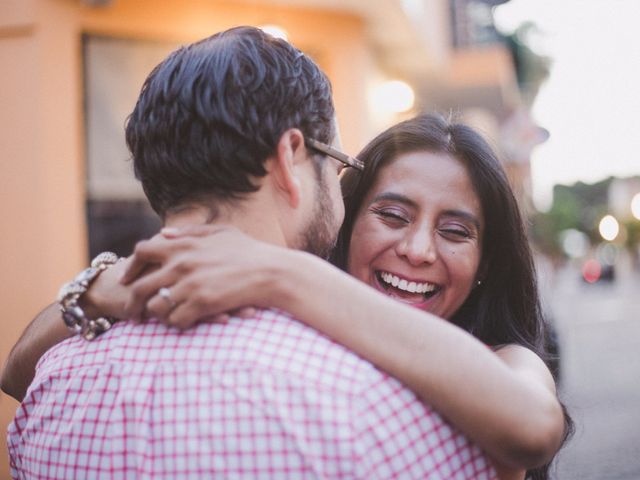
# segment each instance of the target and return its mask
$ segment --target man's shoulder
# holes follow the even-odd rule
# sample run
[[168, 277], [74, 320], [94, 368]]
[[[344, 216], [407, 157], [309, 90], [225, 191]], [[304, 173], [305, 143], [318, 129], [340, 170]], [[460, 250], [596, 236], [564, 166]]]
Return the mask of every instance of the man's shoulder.
[[319, 332], [298, 321], [285, 312], [272, 310], [257, 310], [255, 317], [248, 319], [233, 318], [226, 324], [201, 324], [187, 331], [179, 331], [156, 322], [141, 324], [126, 322], [115, 324], [111, 331], [89, 343], [77, 337], [67, 340], [50, 350], [41, 360], [38, 369], [41, 373], [56, 370], [77, 369], [79, 365], [90, 368], [109, 363], [127, 365], [129, 369], [155, 368], [159, 365], [181, 365], [195, 371], [202, 368], [220, 370], [243, 366], [266, 371], [273, 375], [283, 375], [330, 388], [349, 392], [360, 391], [385, 376], [370, 363]]
[[[62, 409], [70, 420], [94, 424], [94, 418], [86, 420], [84, 416], [102, 412], [115, 401], [133, 408], [116, 408], [117, 412], [131, 412], [151, 406], [182, 429], [182, 419], [190, 415], [200, 424], [229, 428], [234, 432], [244, 429], [251, 435], [266, 424], [272, 425], [277, 435], [293, 436], [297, 446], [330, 445], [348, 454], [350, 478], [390, 478], [410, 471], [413, 478], [424, 478], [434, 471], [440, 473], [439, 478], [489, 478], [490, 467], [478, 450], [398, 381], [385, 375], [368, 362], [283, 312], [261, 309], [253, 319], [233, 319], [227, 324], [203, 324], [183, 333], [156, 323], [138, 325], [130, 323], [117, 324], [108, 332], [91, 343], [74, 337], [47, 353], [28, 395], [27, 404], [9, 431], [14, 444], [19, 444], [26, 418], [52, 418], [50, 412], [61, 402], [75, 407]], [[457, 475], [470, 468], [470, 475]]]

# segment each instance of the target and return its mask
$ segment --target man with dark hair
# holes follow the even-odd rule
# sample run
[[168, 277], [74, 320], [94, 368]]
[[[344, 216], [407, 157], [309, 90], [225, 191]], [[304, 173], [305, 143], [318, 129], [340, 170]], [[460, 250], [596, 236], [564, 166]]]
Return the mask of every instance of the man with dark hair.
[[[88, 320], [92, 310], [80, 301], [90, 282], [114, 260], [101, 256], [93, 268], [61, 291], [65, 322], [83, 333], [54, 346], [41, 358], [35, 378], [8, 432], [12, 474], [20, 478], [188, 478], [217, 476], [235, 478], [489, 478], [493, 471], [480, 451], [423, 405], [412, 393], [362, 359], [284, 313], [273, 310], [259, 310], [250, 318], [222, 324], [203, 324], [182, 334], [159, 323], [120, 322], [94, 341], [86, 342], [111, 324], [105, 319]], [[145, 83], [126, 130], [127, 143], [133, 155], [135, 170], [151, 203], [168, 226], [214, 223], [229, 224], [265, 242], [325, 255], [334, 243], [344, 212], [336, 174], [342, 163], [326, 155], [337, 142], [329, 81], [315, 64], [295, 48], [254, 28], [242, 27], [224, 32], [174, 52], [153, 71]], [[339, 160], [358, 167], [357, 160], [338, 154]], [[162, 288], [161, 297], [171, 304], [171, 290]], [[46, 314], [63, 324], [51, 308]]]
[[[238, 27], [177, 50], [161, 63], [148, 77], [126, 128], [126, 141], [133, 156], [135, 172], [153, 209], [165, 220], [168, 214], [183, 211], [191, 204], [204, 205], [209, 209], [208, 222], [218, 219], [220, 206], [241, 203], [261, 189], [261, 178], [268, 174], [266, 159], [274, 153], [283, 134], [295, 126], [302, 148], [307, 138], [327, 144], [336, 136], [330, 83], [315, 63], [287, 42], [270, 36], [255, 28]], [[301, 232], [303, 237], [290, 246], [326, 256], [332, 246], [343, 215], [338, 191], [332, 181], [336, 212], [332, 212], [327, 183], [322, 179], [324, 162], [316, 155], [312, 163], [319, 177], [317, 211], [308, 218], [314, 220]]]

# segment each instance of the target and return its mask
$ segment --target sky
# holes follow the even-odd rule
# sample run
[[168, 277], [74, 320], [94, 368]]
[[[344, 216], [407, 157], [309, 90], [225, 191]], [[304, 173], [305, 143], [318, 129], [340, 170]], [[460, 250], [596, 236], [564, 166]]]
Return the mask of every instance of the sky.
[[532, 175], [535, 204], [541, 209], [549, 208], [553, 184], [571, 184], [579, 180], [590, 183], [612, 176], [626, 177], [640, 174], [640, 35], [637, 28], [640, 23], [640, 0], [512, 0], [495, 10], [496, 25], [504, 31], [511, 31], [524, 21], [531, 20], [537, 25], [540, 32], [531, 39], [531, 45], [535, 50], [552, 58], [551, 73], [534, 102], [532, 112], [534, 120], [552, 134], [546, 143], [536, 148], [532, 156]]

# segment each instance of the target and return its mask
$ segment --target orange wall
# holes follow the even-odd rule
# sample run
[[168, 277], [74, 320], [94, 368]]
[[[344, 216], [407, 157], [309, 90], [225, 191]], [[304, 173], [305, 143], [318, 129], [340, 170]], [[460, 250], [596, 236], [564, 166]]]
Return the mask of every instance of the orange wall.
[[[188, 42], [235, 25], [276, 23], [288, 31], [290, 41], [313, 55], [332, 79], [343, 143], [347, 151], [356, 153], [374, 133], [368, 121], [365, 80], [374, 68], [373, 56], [365, 39], [363, 22], [355, 16], [281, 7], [251, 7], [208, 0], [115, 0], [112, 6], [97, 8], [85, 6], [78, 0], [3, 0], [0, 4], [0, 164], [0, 217], [4, 221], [0, 243], [0, 304], [2, 308], [2, 334], [0, 338], [0, 359], [3, 363], [10, 349], [30, 319], [55, 297], [59, 285], [85, 266], [87, 251], [84, 212], [84, 170], [82, 96], [81, 34], [85, 32], [115, 36]], [[18, 403], [0, 393], [0, 424], [4, 430], [14, 414]], [[0, 478], [8, 478], [8, 462], [4, 452], [0, 457]], [[5, 437], [0, 436], [0, 450], [6, 452]]]
[[195, 40], [236, 25], [252, 25], [277, 24], [287, 31], [291, 42], [314, 57], [331, 78], [333, 84], [335, 101], [342, 130], [342, 139], [346, 149], [355, 153], [374, 133], [367, 124], [366, 85], [367, 72], [373, 67], [370, 49], [365, 37], [365, 26], [362, 20], [356, 16], [311, 9], [241, 5], [236, 2], [225, 2], [206, 0], [183, 1], [179, 0], [167, 0], [160, 2], [149, 0], [113, 1], [113, 6], [108, 8], [78, 8], [79, 23], [86, 32], [133, 38], [158, 39], [186, 42]]
[[[79, 137], [80, 87], [78, 58], [72, 33], [67, 27], [66, 16], [54, 9], [48, 9], [44, 3], [41, 10], [28, 0], [11, 11], [24, 13], [21, 18], [14, 17], [15, 23], [1, 10], [0, 16], [4, 21], [0, 29], [0, 63], [3, 67], [0, 80], [0, 217], [3, 221], [3, 233], [0, 237], [0, 304], [3, 310], [0, 358], [3, 363], [10, 348], [30, 318], [54, 297], [59, 284], [83, 266], [86, 247], [83, 213], [82, 168]], [[0, 394], [0, 422], [4, 430], [18, 405], [10, 398]], [[0, 477], [9, 477], [4, 432], [0, 441]], [[47, 22], [40, 21], [40, 15], [47, 17]]]

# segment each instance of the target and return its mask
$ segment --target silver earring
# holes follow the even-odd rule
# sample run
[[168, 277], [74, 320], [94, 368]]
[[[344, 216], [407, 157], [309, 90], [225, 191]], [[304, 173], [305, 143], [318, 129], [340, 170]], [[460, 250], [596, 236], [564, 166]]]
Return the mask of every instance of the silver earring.
[[482, 283], [482, 281], [480, 280], [477, 281], [477, 286], [480, 286]]

